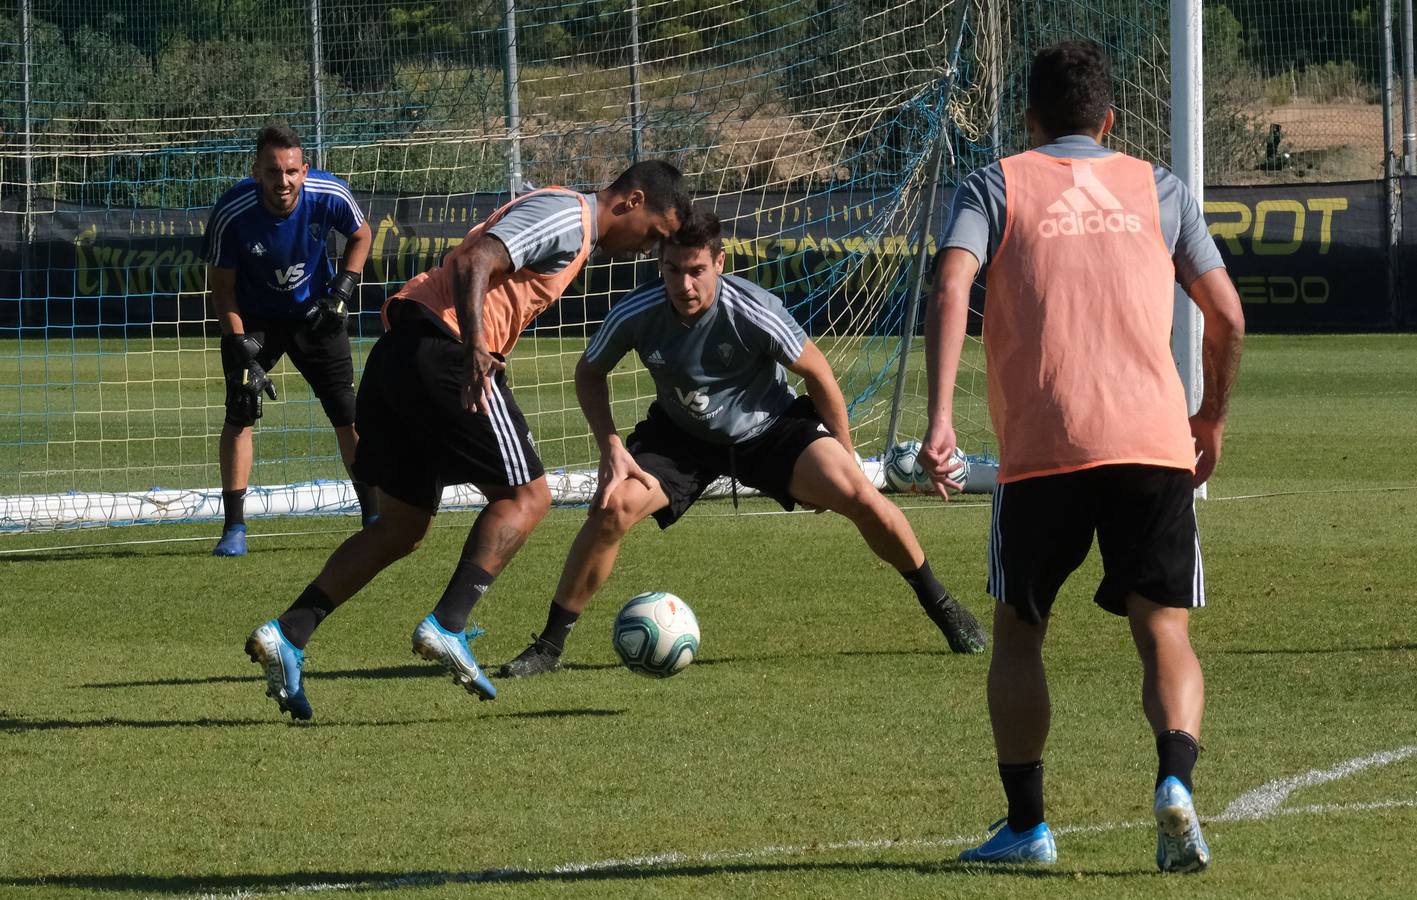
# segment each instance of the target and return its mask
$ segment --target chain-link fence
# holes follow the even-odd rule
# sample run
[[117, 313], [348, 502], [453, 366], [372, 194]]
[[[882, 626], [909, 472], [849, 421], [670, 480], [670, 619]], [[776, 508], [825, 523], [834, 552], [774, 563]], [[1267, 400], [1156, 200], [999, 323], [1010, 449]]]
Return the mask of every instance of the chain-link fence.
[[[1385, 146], [1383, 113], [1386, 79], [1395, 81], [1388, 104], [1395, 124], [1401, 122], [1404, 73], [1396, 57], [1385, 67], [1385, 53], [1400, 54], [1404, 21], [1404, 0], [1225, 0], [1205, 3], [1205, 36], [1207, 120], [1207, 182], [1215, 184], [1244, 184], [1274, 181], [1341, 181], [1378, 179], [1384, 175]], [[1384, 26], [1389, 26], [1393, 48], [1385, 51]], [[1401, 152], [1397, 140], [1390, 138], [1386, 150]]]

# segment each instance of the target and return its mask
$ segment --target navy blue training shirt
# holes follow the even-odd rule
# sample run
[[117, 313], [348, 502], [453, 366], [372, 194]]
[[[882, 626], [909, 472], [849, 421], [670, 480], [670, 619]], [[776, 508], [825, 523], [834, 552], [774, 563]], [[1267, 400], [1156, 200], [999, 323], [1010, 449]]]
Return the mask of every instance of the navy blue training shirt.
[[348, 237], [356, 232], [366, 220], [346, 183], [325, 171], [310, 169], [296, 206], [289, 216], [281, 217], [270, 213], [261, 202], [259, 184], [248, 177], [229, 190], [215, 203], [207, 224], [205, 258], [213, 266], [236, 270], [236, 302], [242, 315], [291, 319], [303, 317], [305, 304], [324, 295], [333, 272], [327, 253], [327, 236], [332, 227]]

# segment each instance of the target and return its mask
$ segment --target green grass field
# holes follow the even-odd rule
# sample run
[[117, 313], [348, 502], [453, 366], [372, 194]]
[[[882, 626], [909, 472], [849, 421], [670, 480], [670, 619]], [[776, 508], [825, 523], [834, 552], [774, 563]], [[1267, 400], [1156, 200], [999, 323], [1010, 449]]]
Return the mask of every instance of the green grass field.
[[[472, 515], [445, 514], [424, 546], [327, 621], [310, 646], [308, 690], [316, 720], [296, 727], [278, 717], [241, 645], [250, 628], [286, 607], [350, 526], [351, 519], [256, 520], [249, 558], [210, 559], [211, 523], [0, 536], [0, 811], [0, 897], [129, 896], [243, 898], [314, 892], [392, 897], [1126, 897], [1410, 897], [1417, 870], [1407, 842], [1417, 823], [1417, 618], [1412, 586], [1417, 579], [1417, 336], [1252, 338], [1233, 405], [1225, 456], [1200, 513], [1210, 607], [1194, 616], [1194, 639], [1208, 679], [1208, 708], [1196, 789], [1215, 863], [1200, 877], [1156, 875], [1148, 816], [1155, 755], [1138, 703], [1140, 670], [1124, 626], [1088, 602], [1099, 571], [1093, 558], [1064, 589], [1048, 642], [1055, 719], [1047, 758], [1049, 821], [1060, 833], [1056, 868], [992, 871], [953, 862], [1002, 811], [983, 692], [986, 659], [951, 656], [904, 586], [837, 516], [778, 515], [763, 501], [705, 503], [667, 533], [645, 526], [629, 536], [614, 578], [572, 636], [562, 674], [501, 685], [497, 702], [480, 705], [409, 653], [409, 632], [440, 593]], [[489, 633], [473, 649], [494, 666], [519, 651], [540, 624], [564, 554], [584, 512], [555, 509], [476, 612]], [[704, 634], [701, 659], [679, 677], [652, 683], [615, 665], [608, 629], [619, 601], [652, 588], [674, 590], [696, 608]], [[902, 501], [938, 572], [975, 611], [985, 613], [986, 504]]]

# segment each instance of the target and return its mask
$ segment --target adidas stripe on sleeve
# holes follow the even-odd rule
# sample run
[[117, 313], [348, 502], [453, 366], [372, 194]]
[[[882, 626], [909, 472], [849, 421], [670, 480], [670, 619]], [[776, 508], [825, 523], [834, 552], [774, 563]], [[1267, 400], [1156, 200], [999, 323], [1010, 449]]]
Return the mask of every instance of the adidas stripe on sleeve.
[[239, 184], [222, 196], [214, 206], [208, 220], [204, 244], [203, 257], [210, 265], [221, 268], [234, 268], [238, 265], [239, 241], [231, 225], [232, 221], [259, 203], [259, 192], [254, 182], [247, 181]]
[[487, 231], [503, 242], [515, 270], [529, 268], [543, 275], [554, 274], [569, 265], [579, 252], [582, 242], [581, 208], [579, 199], [572, 191], [530, 194], [518, 201]]
[[593, 370], [607, 375], [627, 353], [634, 349], [637, 331], [637, 320], [645, 313], [666, 302], [663, 281], [656, 281], [630, 293], [613, 308], [583, 355], [583, 361]]
[[723, 276], [720, 298], [741, 319], [751, 323], [766, 337], [769, 353], [784, 366], [794, 364], [802, 353], [805, 341], [805, 333], [778, 297], [756, 285], [735, 276]]
[[347, 236], [351, 235], [365, 223], [365, 218], [349, 187], [340, 178], [322, 172], [318, 174], [312, 173], [306, 180], [303, 190], [307, 193], [317, 196], [329, 207], [331, 215], [330, 225]]

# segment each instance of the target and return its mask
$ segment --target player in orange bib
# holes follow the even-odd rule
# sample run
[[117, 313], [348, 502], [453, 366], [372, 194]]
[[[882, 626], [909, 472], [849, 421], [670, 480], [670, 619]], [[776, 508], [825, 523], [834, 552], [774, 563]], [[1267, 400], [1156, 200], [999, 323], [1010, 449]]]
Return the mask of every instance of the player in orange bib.
[[537, 315], [559, 300], [596, 248], [612, 256], [629, 257], [649, 250], [679, 227], [690, 207], [683, 176], [666, 162], [647, 161], [634, 164], [605, 189], [593, 195], [556, 187], [530, 192], [495, 211], [429, 272], [418, 275], [384, 304], [386, 332], [369, 352], [354, 411], [361, 439], [353, 466], [354, 476], [378, 489], [380, 515], [331, 554], [323, 570], [286, 612], [254, 629], [245, 650], [265, 670], [268, 695], [295, 718], [308, 719], [312, 714], [301, 680], [304, 647], [321, 621], [386, 567], [415, 550], [428, 532], [446, 486], [471, 483], [488, 499], [467, 537], [458, 565], [436, 607], [413, 631], [413, 652], [448, 667], [458, 684], [485, 701], [497, 693], [474, 659], [467, 640], [482, 632], [467, 627], [471, 610], [550, 508], [550, 492], [526, 421], [508, 387], [503, 368], [518, 337]]
[[[1198, 201], [1170, 171], [1099, 145], [1114, 123], [1109, 65], [1100, 48], [1089, 42], [1066, 42], [1038, 52], [1030, 73], [1027, 124], [1033, 149], [971, 174], [956, 195], [954, 216], [936, 267], [936, 288], [927, 323], [930, 422], [920, 458], [943, 494], [954, 444], [952, 398], [966, 327], [970, 287], [987, 264], [984, 332], [990, 412], [1001, 458], [989, 546], [989, 590], [996, 600], [988, 698], [1008, 814], [989, 839], [960, 858], [980, 862], [1055, 862], [1057, 846], [1043, 815], [1043, 752], [1051, 716], [1041, 650], [1053, 601], [1064, 580], [1084, 561], [1096, 534], [1105, 572], [1094, 600], [1107, 611], [1127, 618], [1144, 667], [1143, 708], [1156, 737], [1158, 768], [1152, 803], [1158, 825], [1157, 864], [1164, 871], [1198, 871], [1209, 862], [1191, 794], [1204, 694], [1203, 677], [1188, 636], [1189, 609], [1204, 605], [1204, 586], [1192, 491], [1207, 480], [1219, 459], [1229, 391], [1238, 369], [1244, 330], [1240, 302], [1206, 229]], [[1204, 316], [1204, 399], [1193, 417], [1170, 350], [1175, 286], [1179, 282]]]

